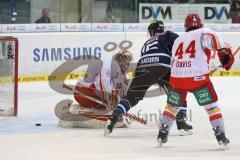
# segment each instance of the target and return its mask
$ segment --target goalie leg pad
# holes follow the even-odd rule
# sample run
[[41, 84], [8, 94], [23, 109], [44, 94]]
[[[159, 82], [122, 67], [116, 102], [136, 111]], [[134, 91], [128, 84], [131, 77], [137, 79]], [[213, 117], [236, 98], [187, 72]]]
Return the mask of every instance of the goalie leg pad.
[[[86, 108], [102, 109], [106, 109], [106, 107], [102, 105], [101, 105], [95, 101], [91, 100], [88, 98], [78, 94], [75, 91], [74, 96], [75, 100], [80, 104], [78, 105], [84, 106]], [[95, 88], [89, 87], [89, 88], [82, 86], [76, 86], [75, 90], [78, 92], [82, 93], [93, 98], [95, 98], [99, 100], [99, 98], [94, 92]]]

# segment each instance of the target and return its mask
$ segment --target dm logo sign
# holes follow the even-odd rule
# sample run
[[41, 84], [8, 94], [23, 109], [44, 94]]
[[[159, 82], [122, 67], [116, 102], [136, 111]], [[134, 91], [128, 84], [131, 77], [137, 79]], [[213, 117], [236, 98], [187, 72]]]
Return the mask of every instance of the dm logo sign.
[[206, 20], [213, 19], [219, 20], [224, 19], [228, 19], [230, 18], [229, 9], [227, 9], [227, 8], [223, 6], [224, 7], [205, 7], [204, 9], [205, 17], [204, 17]]
[[171, 7], [166, 5], [161, 5], [153, 4], [155, 5], [149, 4], [140, 4], [139, 7], [139, 21], [142, 22], [149, 22], [155, 19], [167, 20], [172, 19], [172, 14]]

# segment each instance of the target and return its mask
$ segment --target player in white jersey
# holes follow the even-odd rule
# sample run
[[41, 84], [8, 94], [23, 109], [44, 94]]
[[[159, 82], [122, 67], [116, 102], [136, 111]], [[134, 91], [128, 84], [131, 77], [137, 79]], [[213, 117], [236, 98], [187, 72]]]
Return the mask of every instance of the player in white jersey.
[[197, 100], [198, 104], [203, 107], [207, 112], [217, 140], [220, 145], [223, 144], [225, 146], [230, 142], [228, 138], [226, 138], [225, 133], [223, 118], [219, 107], [217, 95], [209, 77], [209, 63], [212, 50], [216, 50], [222, 67], [229, 71], [234, 61], [234, 57], [230, 49], [225, 46], [223, 40], [216, 33], [209, 29], [203, 27], [200, 17], [196, 14], [192, 13], [187, 16], [185, 22], [185, 27], [186, 33], [178, 37], [174, 42], [172, 50], [171, 75], [170, 79], [170, 83], [172, 87], [172, 91], [169, 91], [167, 105], [163, 114], [162, 119], [163, 123], [160, 127], [159, 132], [157, 139], [160, 145], [167, 142], [167, 138], [173, 123], [178, 112], [186, 100], [187, 93], [192, 92]]
[[[118, 102], [119, 97], [122, 97], [127, 88], [128, 82], [126, 76], [129, 65], [133, 58], [132, 54], [126, 50], [122, 50], [111, 58], [104, 58], [88, 68], [87, 73], [83, 80], [78, 81], [74, 93], [74, 97], [78, 104], [72, 104], [69, 107], [69, 111], [72, 115], [69, 116], [68, 121], [71, 121], [71, 117], [75, 122], [76, 126], [81, 127], [99, 128], [104, 127], [109, 115], [114, 108]], [[123, 121], [121, 118], [119, 122]], [[118, 126], [123, 124], [122, 122]], [[66, 124], [68, 122], [63, 122]]]

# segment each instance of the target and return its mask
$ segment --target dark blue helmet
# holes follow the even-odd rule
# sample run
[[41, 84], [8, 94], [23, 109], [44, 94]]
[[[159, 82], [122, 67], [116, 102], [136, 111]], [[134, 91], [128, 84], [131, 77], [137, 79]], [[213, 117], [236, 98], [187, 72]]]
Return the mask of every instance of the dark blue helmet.
[[159, 33], [164, 32], [164, 23], [162, 21], [158, 20], [153, 20], [155, 21], [152, 21], [150, 25], [148, 27], [148, 31], [151, 37], [155, 35], [155, 33]]

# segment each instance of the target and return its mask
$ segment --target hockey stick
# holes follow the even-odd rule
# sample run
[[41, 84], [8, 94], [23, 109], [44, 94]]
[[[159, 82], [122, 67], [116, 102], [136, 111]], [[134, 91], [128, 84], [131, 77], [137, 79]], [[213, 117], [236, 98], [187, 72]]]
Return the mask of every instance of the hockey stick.
[[209, 73], [211, 77], [219, 68], [222, 68], [222, 65], [220, 65], [211, 70], [210, 71]]
[[[89, 96], [83, 93], [76, 90], [74, 90], [70, 87], [64, 84], [63, 83], [63, 88], [65, 88], [69, 90], [73, 91], [78, 94], [88, 99], [98, 103], [106, 107], [107, 109], [108, 105], [100, 100], [97, 99]], [[136, 121], [144, 125], [147, 125], [147, 121], [133, 114], [126, 113], [125, 115], [131, 119]], [[86, 115], [88, 115], [86, 114], [90, 112], [88, 111], [87, 110], [85, 114], [83, 110], [81, 113], [78, 114]]]

